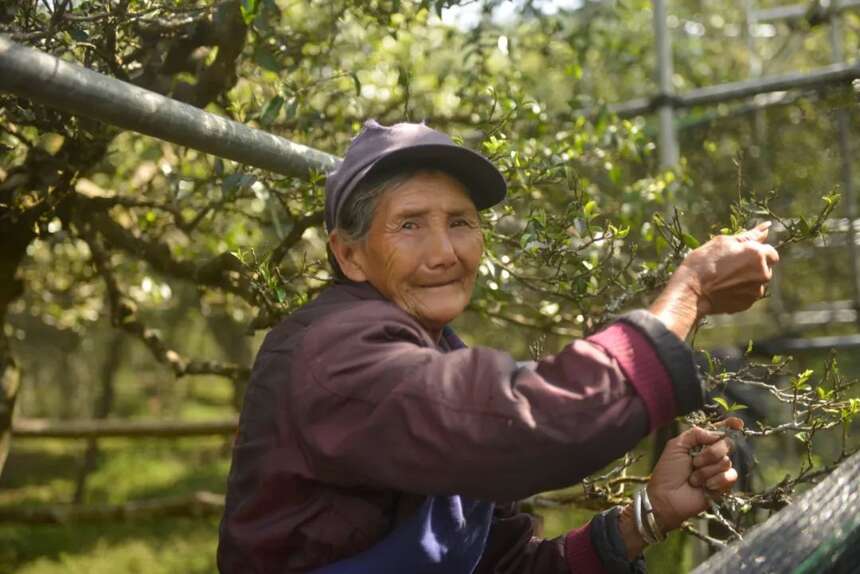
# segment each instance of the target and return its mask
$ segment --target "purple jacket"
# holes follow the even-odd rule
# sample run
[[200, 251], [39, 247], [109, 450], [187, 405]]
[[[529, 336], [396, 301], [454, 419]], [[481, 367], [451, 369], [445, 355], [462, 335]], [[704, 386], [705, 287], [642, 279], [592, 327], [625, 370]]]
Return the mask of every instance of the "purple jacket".
[[[702, 405], [702, 394], [689, 348], [646, 311], [633, 312], [588, 339], [572, 342], [558, 354], [528, 365], [515, 362], [507, 353], [489, 348], [453, 349], [445, 339], [438, 346], [414, 319], [366, 284], [336, 284], [273, 329], [259, 351], [243, 408], [230, 476], [218, 552], [221, 572], [305, 572], [367, 551], [411, 518], [430, 496], [458, 495], [474, 500], [505, 502], [574, 484], [632, 448], [648, 431]], [[608, 559], [589, 525], [555, 541], [536, 539], [530, 518], [499, 505], [495, 512], [476, 572], [558, 573], [600, 571]]]

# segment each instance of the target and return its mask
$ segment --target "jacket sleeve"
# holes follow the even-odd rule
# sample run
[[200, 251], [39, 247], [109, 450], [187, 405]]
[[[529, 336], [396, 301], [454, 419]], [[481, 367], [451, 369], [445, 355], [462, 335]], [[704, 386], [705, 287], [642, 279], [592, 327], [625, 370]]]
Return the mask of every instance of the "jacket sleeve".
[[626, 560], [626, 550], [618, 528], [619, 508], [613, 508], [595, 516], [591, 522], [565, 535], [552, 539], [543, 539], [537, 536], [532, 516], [517, 512], [513, 505], [502, 505], [496, 507], [487, 543], [481, 560], [473, 574], [645, 574], [646, 570], [644, 559], [641, 555], [632, 561]]
[[[344, 486], [369, 486], [425, 494], [458, 494], [485, 500], [508, 501], [573, 484], [629, 450], [650, 430], [701, 404], [701, 390], [688, 348], [648, 313], [631, 315], [587, 339], [572, 342], [559, 353], [529, 366], [519, 365], [504, 351], [480, 347], [441, 353], [416, 321], [392, 305], [377, 301], [361, 303], [356, 310], [331, 316], [313, 325], [304, 336], [293, 360], [286, 408], [287, 424], [299, 437], [307, 470], [315, 479]], [[684, 365], [665, 365], [666, 359], [683, 361]]]

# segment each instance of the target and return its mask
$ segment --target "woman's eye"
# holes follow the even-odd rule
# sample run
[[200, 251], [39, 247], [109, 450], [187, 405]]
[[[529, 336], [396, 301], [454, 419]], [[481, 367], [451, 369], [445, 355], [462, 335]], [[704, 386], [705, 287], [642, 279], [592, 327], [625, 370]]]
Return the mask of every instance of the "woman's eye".
[[471, 222], [465, 219], [454, 219], [456, 220], [452, 220], [451, 225], [453, 227], [460, 227], [464, 226], [469, 227], [471, 226]]
[[412, 230], [417, 228], [417, 224], [411, 221], [407, 221], [401, 224], [401, 229]]

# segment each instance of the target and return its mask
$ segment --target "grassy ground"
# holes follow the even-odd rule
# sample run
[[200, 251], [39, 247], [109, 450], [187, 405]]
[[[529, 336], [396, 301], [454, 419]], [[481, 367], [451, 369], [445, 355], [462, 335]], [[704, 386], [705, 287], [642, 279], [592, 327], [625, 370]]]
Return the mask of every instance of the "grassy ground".
[[[0, 525], [0, 573], [14, 572], [36, 574], [76, 572], [99, 573], [131, 572], [144, 574], [214, 572], [218, 518], [190, 518], [104, 524], [57, 526], [24, 526]], [[223, 492], [229, 461], [221, 439], [129, 442], [116, 439], [105, 441], [98, 469], [89, 477], [86, 503], [114, 503], [189, 493], [198, 490]], [[52, 441], [28, 442], [18, 441], [13, 448], [0, 487], [0, 502], [4, 507], [62, 503], [70, 500], [74, 491], [75, 478], [83, 450], [82, 446]]]

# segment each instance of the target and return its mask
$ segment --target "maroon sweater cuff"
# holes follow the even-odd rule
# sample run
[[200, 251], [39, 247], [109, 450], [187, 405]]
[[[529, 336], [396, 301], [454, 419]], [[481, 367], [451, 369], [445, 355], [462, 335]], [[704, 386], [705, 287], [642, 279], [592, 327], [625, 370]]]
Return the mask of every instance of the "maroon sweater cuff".
[[564, 541], [565, 559], [571, 574], [608, 574], [594, 547], [591, 540], [591, 522], [577, 529], [573, 530], [567, 534]]
[[623, 322], [618, 322], [587, 338], [588, 340], [601, 346], [616, 360], [630, 383], [645, 404], [649, 417], [649, 432], [670, 422], [677, 412], [672, 382], [657, 353], [645, 335], [631, 325]]

